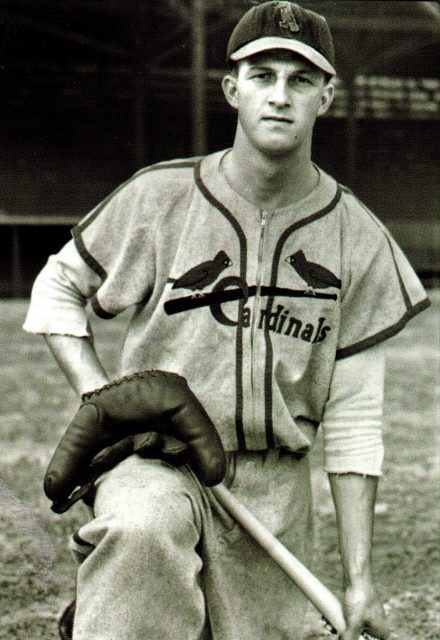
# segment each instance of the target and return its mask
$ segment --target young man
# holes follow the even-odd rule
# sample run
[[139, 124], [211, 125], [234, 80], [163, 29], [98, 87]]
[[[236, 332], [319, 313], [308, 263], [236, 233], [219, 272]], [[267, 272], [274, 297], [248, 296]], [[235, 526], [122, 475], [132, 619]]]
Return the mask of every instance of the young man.
[[[402, 328], [408, 319], [429, 305], [422, 287], [399, 248], [371, 212], [310, 160], [314, 121], [328, 110], [333, 97], [334, 55], [330, 32], [324, 18], [289, 2], [267, 2], [246, 12], [231, 36], [227, 53], [232, 69], [222, 82], [226, 99], [239, 116], [233, 148], [202, 158], [159, 164], [141, 171], [112, 194], [73, 230], [73, 241], [51, 258], [36, 281], [25, 329], [46, 335], [47, 342], [74, 389], [83, 394], [109, 383], [95, 351], [84, 308], [88, 299], [97, 314], [106, 319], [134, 306], [122, 355], [121, 374], [155, 368], [183, 375], [217, 427], [227, 456], [226, 485], [300, 558], [308, 562], [311, 550], [310, 483], [307, 454], [321, 422], [324, 429], [326, 464], [336, 509], [342, 560], [347, 628], [342, 640], [356, 640], [364, 629], [381, 639], [388, 637], [387, 625], [372, 576], [371, 555], [374, 503], [382, 459], [381, 425], [384, 373], [384, 340]], [[273, 562], [232, 522], [187, 465], [175, 468], [163, 461], [132, 455], [98, 479], [93, 519], [75, 534], [75, 547], [83, 559], [78, 571], [74, 640], [211, 638], [218, 640], [301, 639], [305, 600]]]

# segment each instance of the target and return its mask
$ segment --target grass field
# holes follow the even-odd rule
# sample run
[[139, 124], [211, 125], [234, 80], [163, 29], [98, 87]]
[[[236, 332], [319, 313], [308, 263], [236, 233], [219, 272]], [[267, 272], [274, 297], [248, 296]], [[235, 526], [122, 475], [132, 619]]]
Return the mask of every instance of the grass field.
[[[42, 491], [43, 473], [53, 448], [77, 407], [77, 400], [52, 361], [41, 338], [22, 334], [21, 326], [28, 304], [24, 301], [0, 301], [0, 367], [1, 462], [0, 471], [0, 640], [50, 640], [57, 637], [56, 619], [61, 609], [73, 597], [75, 566], [66, 548], [69, 533], [89, 516], [80, 503], [61, 517], [52, 513]], [[440, 290], [431, 291], [432, 307], [410, 323], [402, 333], [389, 341], [386, 399], [385, 439], [387, 452], [384, 478], [380, 485], [375, 532], [375, 562], [376, 576], [389, 610], [394, 640], [432, 640], [440, 638], [439, 458], [440, 388], [439, 328]], [[337, 590], [341, 582], [333, 510], [326, 479], [321, 469], [321, 443], [319, 438], [313, 453], [317, 536], [317, 572], [328, 585]], [[124, 318], [108, 322], [94, 321], [98, 347], [109, 373], [116, 372], [117, 346], [120, 342]], [[310, 638], [321, 638], [317, 616], [310, 616]]]

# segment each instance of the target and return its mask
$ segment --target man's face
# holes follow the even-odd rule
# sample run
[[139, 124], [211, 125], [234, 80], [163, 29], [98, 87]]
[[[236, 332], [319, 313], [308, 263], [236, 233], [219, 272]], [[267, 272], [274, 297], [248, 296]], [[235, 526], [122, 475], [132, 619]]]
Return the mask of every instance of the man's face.
[[224, 79], [223, 87], [229, 104], [238, 111], [239, 131], [256, 150], [271, 156], [285, 156], [290, 154], [303, 143], [310, 144], [312, 133], [316, 118], [327, 111], [333, 96], [333, 86], [327, 84], [325, 74], [302, 57], [286, 51], [277, 51], [247, 59], [240, 62], [236, 71]]

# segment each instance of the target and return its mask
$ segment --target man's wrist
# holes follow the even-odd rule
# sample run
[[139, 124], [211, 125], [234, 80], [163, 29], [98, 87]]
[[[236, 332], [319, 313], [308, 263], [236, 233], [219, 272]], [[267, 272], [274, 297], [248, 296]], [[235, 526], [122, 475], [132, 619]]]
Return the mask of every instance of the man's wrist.
[[352, 587], [365, 587], [373, 584], [373, 578], [372, 569], [369, 563], [367, 567], [366, 565], [363, 569], [344, 569], [343, 576], [343, 585], [344, 589]]

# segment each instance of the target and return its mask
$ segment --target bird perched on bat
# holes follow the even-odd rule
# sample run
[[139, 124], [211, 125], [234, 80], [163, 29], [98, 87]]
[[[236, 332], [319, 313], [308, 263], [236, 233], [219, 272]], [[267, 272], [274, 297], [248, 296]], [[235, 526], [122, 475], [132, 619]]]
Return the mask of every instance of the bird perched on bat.
[[303, 251], [299, 250], [287, 257], [285, 261], [292, 266], [301, 278], [306, 282], [308, 287], [312, 292], [316, 289], [323, 289], [331, 287], [341, 288], [341, 281], [328, 269], [316, 263], [308, 261]]
[[187, 271], [174, 282], [172, 289], [183, 288], [189, 289], [193, 291], [202, 289], [212, 284], [225, 269], [233, 264], [226, 253], [222, 250], [215, 255], [214, 259], [205, 261]]

